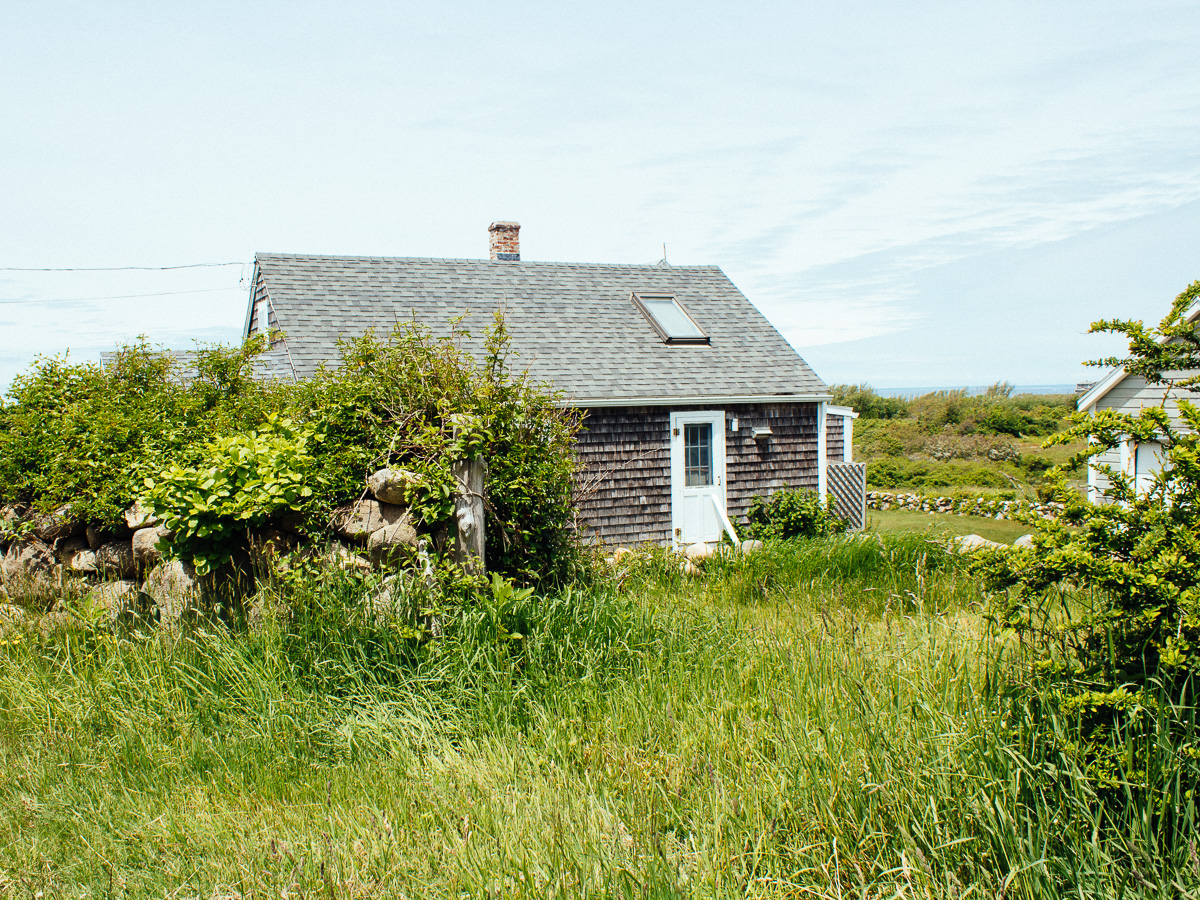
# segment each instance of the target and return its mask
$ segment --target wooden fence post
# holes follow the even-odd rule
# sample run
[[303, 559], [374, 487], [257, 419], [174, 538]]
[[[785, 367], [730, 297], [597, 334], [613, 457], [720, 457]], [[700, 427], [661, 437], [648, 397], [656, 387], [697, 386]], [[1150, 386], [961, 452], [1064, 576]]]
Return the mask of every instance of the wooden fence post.
[[486, 466], [482, 459], [457, 461], [452, 464], [452, 472], [456, 483], [455, 510], [456, 538], [454, 558], [456, 562], [468, 571], [478, 574], [485, 573], [485, 526], [483, 495]]

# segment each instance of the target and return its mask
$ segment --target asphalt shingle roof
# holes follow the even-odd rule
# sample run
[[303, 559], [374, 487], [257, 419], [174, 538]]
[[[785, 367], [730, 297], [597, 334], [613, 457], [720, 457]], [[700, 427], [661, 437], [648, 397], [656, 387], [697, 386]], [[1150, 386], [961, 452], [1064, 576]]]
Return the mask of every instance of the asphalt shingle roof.
[[[291, 361], [268, 359], [270, 369], [293, 368], [301, 379], [312, 374], [321, 362], [336, 363], [338, 337], [360, 336], [370, 330], [385, 335], [397, 321], [416, 321], [438, 334], [448, 333], [450, 318], [466, 314], [463, 324], [474, 336], [465, 346], [477, 354], [494, 311], [502, 304], [519, 362], [536, 379], [551, 382], [579, 406], [594, 402], [691, 402], [738, 397], [825, 398], [829, 389], [718, 267], [580, 264], [478, 260], [258, 254], [257, 265], [284, 336]], [[712, 341], [709, 345], [666, 345], [631, 301], [632, 292], [673, 294]]]

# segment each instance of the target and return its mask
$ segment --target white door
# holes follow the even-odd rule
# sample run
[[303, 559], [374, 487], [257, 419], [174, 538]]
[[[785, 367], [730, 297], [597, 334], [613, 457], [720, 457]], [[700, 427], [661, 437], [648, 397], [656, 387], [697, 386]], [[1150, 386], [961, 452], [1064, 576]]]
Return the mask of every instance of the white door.
[[1145, 494], [1151, 488], [1154, 479], [1162, 469], [1165, 457], [1162, 445], [1156, 442], [1145, 442], [1134, 445], [1134, 471], [1135, 489], [1138, 494]]
[[671, 443], [672, 524], [674, 541], [686, 545], [698, 542], [715, 542], [721, 539], [723, 528], [717, 506], [723, 514], [726, 509], [725, 478], [725, 415], [723, 411], [670, 413]]

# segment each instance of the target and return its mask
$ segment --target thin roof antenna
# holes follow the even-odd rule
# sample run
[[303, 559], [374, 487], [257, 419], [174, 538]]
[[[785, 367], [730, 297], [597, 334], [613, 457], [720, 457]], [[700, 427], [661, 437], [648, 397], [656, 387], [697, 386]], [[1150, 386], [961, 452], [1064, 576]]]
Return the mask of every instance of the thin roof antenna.
[[664, 241], [662, 246], [663, 250], [663, 254], [661, 259], [657, 264], [658, 267], [668, 267], [669, 265], [667, 259], [666, 246]]

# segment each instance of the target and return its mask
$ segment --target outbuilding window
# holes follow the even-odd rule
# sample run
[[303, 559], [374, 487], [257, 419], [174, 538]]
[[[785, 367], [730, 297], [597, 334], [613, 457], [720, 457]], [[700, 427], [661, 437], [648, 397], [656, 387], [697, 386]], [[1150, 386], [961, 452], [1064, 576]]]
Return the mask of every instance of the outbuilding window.
[[709, 338], [692, 319], [673, 295], [632, 293], [632, 300], [666, 344], [709, 344]]

